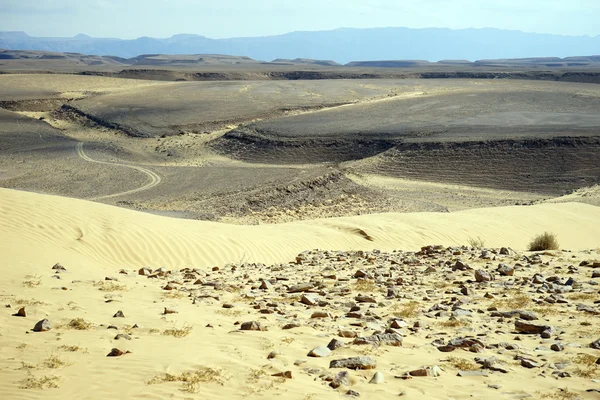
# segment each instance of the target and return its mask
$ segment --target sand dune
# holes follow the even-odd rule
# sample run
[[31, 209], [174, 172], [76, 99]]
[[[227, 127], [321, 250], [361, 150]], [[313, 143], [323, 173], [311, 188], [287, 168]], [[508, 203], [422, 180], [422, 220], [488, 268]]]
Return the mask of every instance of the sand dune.
[[[123, 268], [149, 266], [155, 268], [163, 266], [170, 268], [196, 267], [201, 268], [243, 260], [269, 263], [290, 261], [297, 253], [308, 249], [391, 250], [395, 249], [416, 250], [426, 244], [465, 245], [469, 238], [481, 237], [489, 247], [509, 246], [524, 250], [532, 236], [544, 231], [556, 232], [564, 249], [580, 250], [597, 247], [600, 234], [600, 208], [580, 203], [547, 204], [468, 210], [452, 213], [380, 214], [260, 226], [237, 226], [208, 222], [182, 220], [142, 213], [80, 200], [4, 189], [0, 189], [0, 239], [0, 251], [11, 260], [23, 263], [40, 262], [85, 262], [97, 266]], [[367, 240], [358, 230], [366, 232], [373, 240]]]
[[[499, 357], [510, 364], [510, 374], [457, 378], [454, 364], [475, 356], [462, 349], [452, 354], [463, 357], [442, 361], [448, 357], [431, 345], [432, 335], [445, 338], [485, 331], [487, 344], [509, 340], [511, 320], [502, 325], [478, 313], [455, 329], [440, 325], [446, 318], [424, 317], [424, 310], [444, 298], [456, 296], [450, 289], [432, 291], [418, 303], [422, 311], [405, 318], [411, 324], [424, 318], [433, 327], [406, 334], [403, 346], [374, 348], [352, 345], [335, 350], [335, 358], [367, 355], [375, 357], [386, 384], [368, 385], [374, 371], [350, 371], [350, 382], [335, 390], [318, 374], [338, 374], [328, 366], [333, 357], [303, 359], [311, 348], [326, 344], [341, 329], [348, 329], [367, 337], [393, 315], [424, 294], [424, 288], [451, 288], [453, 284], [443, 280], [444, 267], [435, 277], [421, 273], [425, 265], [402, 267], [399, 273], [413, 283], [405, 283], [402, 298], [386, 298], [377, 284], [367, 293], [356, 279], [338, 282], [354, 290], [337, 298], [337, 281], [326, 287], [332, 300], [327, 308], [306, 306], [280, 288], [267, 291], [250, 289], [261, 277], [286, 276], [290, 285], [323, 276], [322, 264], [287, 265], [278, 270], [261, 267], [221, 268], [226, 262], [257, 261], [268, 263], [288, 262], [304, 249], [416, 249], [430, 243], [464, 245], [469, 237], [482, 237], [490, 247], [509, 246], [522, 250], [531, 236], [545, 230], [557, 232], [563, 248], [578, 250], [597, 247], [600, 234], [600, 208], [586, 204], [572, 203], [471, 210], [452, 213], [382, 214], [258, 226], [238, 226], [163, 217], [76, 199], [0, 189], [0, 252], [3, 264], [0, 294], [3, 304], [11, 304], [0, 316], [0, 334], [4, 350], [0, 362], [0, 399], [78, 398], [95, 399], [116, 398], [194, 398], [215, 399], [244, 398], [337, 399], [350, 389], [360, 392], [362, 398], [395, 398], [402, 393], [408, 399], [520, 398], [528, 393], [559, 393], [565, 382], [539, 376], [539, 369], [528, 370], [510, 360], [511, 353]], [[208, 271], [206, 278], [230, 284], [222, 289], [201, 285], [170, 291], [160, 289], [170, 280], [181, 280], [177, 275], [154, 279], [138, 275], [137, 268], [144, 266], [172, 268], [197, 267]], [[595, 331], [572, 332], [571, 327], [589, 320], [582, 312], [572, 319], [557, 305], [540, 309], [551, 312], [545, 320], [568, 332], [566, 338], [579, 344], [551, 357], [555, 360], [597, 350], [580, 348], [595, 338]], [[342, 314], [359, 289], [381, 301], [368, 307], [384, 317], [381, 321], [348, 319]], [[474, 283], [474, 306], [485, 309], [493, 301], [482, 297], [484, 291], [504, 291], [516, 284], [512, 276], [493, 285], [481, 287]], [[399, 379], [404, 372], [438, 364], [446, 368], [440, 377]], [[269, 331], [251, 332], [238, 330], [235, 323], [253, 320], [269, 325]], [[262, 314], [253, 306], [270, 300], [278, 302], [285, 313]], [[585, 398], [594, 398], [585, 391], [595, 384], [579, 376], [568, 381]], [[35, 323], [43, 318], [51, 319], [53, 330], [42, 333], [29, 332]], [[539, 346], [539, 336], [527, 335], [518, 344], [525, 350]], [[337, 316], [321, 320], [310, 318], [313, 310], [332, 310]], [[547, 260], [565, 262], [564, 257], [594, 257], [588, 253], [563, 253]], [[187, 370], [196, 375], [197, 386], [178, 382]], [[352, 275], [357, 266], [339, 264], [335, 274]], [[132, 353], [117, 358], [105, 357], [113, 346]], [[188, 327], [187, 337], [178, 338], [167, 335], [168, 330]], [[473, 266], [486, 264], [472, 251], [463, 254]], [[90, 325], [80, 331], [68, 325], [78, 317]], [[27, 319], [11, 316], [21, 305], [27, 307]], [[57, 275], [50, 267], [60, 261], [68, 271]], [[290, 370], [294, 379], [277, 378], [270, 375]], [[536, 271], [528, 266], [518, 272], [525, 279]], [[302, 322], [293, 330], [280, 329], [292, 320]], [[175, 308], [178, 314], [161, 315], [165, 306]], [[116, 334], [129, 334], [132, 340], [116, 340]], [[502, 353], [488, 348], [485, 357]], [[118, 310], [123, 310], [124, 318], [111, 317]], [[270, 351], [279, 351], [274, 359], [266, 359]], [[222, 308], [227, 302], [235, 305], [233, 309]], [[468, 270], [459, 277], [473, 278]], [[119, 281], [106, 281], [104, 277], [115, 277]], [[215, 264], [222, 270], [210, 272]], [[505, 262], [514, 263], [512, 255]], [[587, 278], [577, 275], [578, 282]]]

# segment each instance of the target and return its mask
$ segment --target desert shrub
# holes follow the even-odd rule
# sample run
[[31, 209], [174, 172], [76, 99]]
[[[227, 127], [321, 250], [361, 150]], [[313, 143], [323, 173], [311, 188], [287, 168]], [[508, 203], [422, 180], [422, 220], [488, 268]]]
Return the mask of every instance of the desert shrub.
[[19, 382], [21, 389], [40, 389], [57, 388], [60, 386], [58, 385], [60, 378], [56, 376], [45, 376], [38, 378], [34, 377], [33, 375], [29, 374], [26, 378]]
[[533, 238], [529, 245], [529, 251], [557, 250], [559, 249], [559, 244], [555, 234], [549, 232], [545, 232]]
[[166, 336], [172, 336], [178, 338], [182, 338], [188, 336], [191, 332], [193, 328], [189, 325], [185, 325], [181, 328], [177, 328], [175, 327], [168, 329], [166, 329], [162, 334]]
[[420, 303], [416, 301], [410, 301], [409, 303], [399, 304], [394, 304], [389, 310], [397, 317], [406, 318], [413, 318], [419, 315], [420, 308]]
[[196, 393], [199, 391], [201, 383], [215, 383], [223, 385], [226, 378], [223, 374], [223, 370], [207, 367], [201, 367], [196, 370], [188, 371], [178, 374], [166, 374], [161, 376], [157, 376], [145, 382], [149, 385], [171, 382], [182, 382], [182, 391], [192, 393]]
[[93, 327], [92, 323], [91, 323], [87, 321], [82, 318], [75, 318], [69, 322], [67, 326], [72, 329], [79, 330], [88, 330], [92, 328]]
[[122, 291], [126, 291], [128, 290], [126, 285], [117, 283], [113, 281], [100, 281], [94, 284], [95, 288], [96, 286], [101, 291], [109, 292]]
[[481, 368], [478, 364], [472, 361], [463, 358], [457, 357], [449, 357], [445, 360], [443, 362], [458, 370], [467, 371], [477, 370]]
[[470, 247], [477, 249], [480, 249], [485, 247], [485, 242], [482, 238], [478, 236], [477, 238], [468, 237], [470, 238], [467, 241]]

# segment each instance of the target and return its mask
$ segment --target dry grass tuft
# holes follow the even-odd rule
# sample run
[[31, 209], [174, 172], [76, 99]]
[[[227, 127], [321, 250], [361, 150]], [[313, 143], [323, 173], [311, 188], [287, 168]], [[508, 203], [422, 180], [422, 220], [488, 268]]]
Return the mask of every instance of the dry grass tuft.
[[284, 344], [289, 345], [295, 341], [295, 338], [289, 337], [285, 337], [281, 339], [281, 343]]
[[509, 293], [509, 297], [497, 300], [490, 305], [499, 309], [518, 309], [526, 307], [531, 303], [531, 298], [524, 294], [520, 294], [517, 292]]
[[477, 370], [481, 368], [478, 364], [473, 361], [458, 357], [450, 357], [441, 361], [456, 369], [464, 371], [468, 371]]
[[20, 384], [19, 389], [42, 389], [57, 388], [60, 386], [58, 385], [60, 378], [56, 376], [45, 376], [38, 378], [34, 377], [33, 375], [29, 374], [26, 378], [19, 382]]
[[567, 400], [574, 400], [579, 398], [579, 397], [575, 392], [571, 391], [566, 387], [564, 388], [558, 389], [558, 391], [554, 393], [544, 394], [542, 394], [538, 392], [535, 394], [537, 394], [543, 399]]
[[49, 304], [42, 301], [40, 301], [33, 299], [18, 299], [14, 301], [17, 305], [26, 306], [32, 306], [47, 305]]
[[187, 292], [176, 290], [172, 290], [168, 291], [163, 291], [162, 296], [163, 298], [168, 299], [181, 299], [189, 297], [189, 293]]
[[188, 336], [191, 332], [193, 328], [193, 327], [189, 325], [185, 325], [181, 328], [176, 328], [174, 327], [170, 329], [165, 329], [167, 330], [163, 331], [162, 335], [168, 336], [172, 336], [178, 338], [182, 338]]
[[243, 310], [239, 309], [218, 309], [220, 310], [214, 311], [218, 314], [226, 316], [235, 317], [239, 317], [248, 313]]
[[28, 363], [23, 361], [21, 361], [22, 366], [17, 370], [32, 370], [37, 369], [37, 366], [33, 364]]
[[196, 393], [199, 391], [201, 383], [215, 383], [223, 385], [226, 379], [223, 374], [222, 370], [208, 367], [200, 367], [199, 369], [192, 371], [187, 371], [180, 374], [167, 374], [155, 377], [146, 382], [149, 385], [171, 382], [182, 382], [182, 391], [190, 393]]
[[548, 232], [544, 232], [544, 233], [537, 236], [533, 238], [528, 247], [529, 251], [557, 250], [559, 249], [559, 244], [556, 235], [552, 233]]
[[253, 383], [257, 383], [260, 379], [262, 377], [267, 375], [266, 371], [262, 369], [253, 369], [250, 373], [248, 378], [247, 378], [246, 382], [251, 384]]
[[444, 321], [439, 323], [439, 326], [445, 328], [456, 328], [467, 327], [471, 325], [471, 322], [467, 320], [461, 319], [450, 319], [446, 321]]
[[93, 326], [93, 324], [87, 321], [86, 321], [82, 318], [75, 318], [68, 323], [67, 327], [71, 329], [80, 330], [90, 330]]
[[355, 350], [358, 355], [367, 356], [383, 356], [388, 350], [382, 347], [374, 346], [361, 346], [361, 347]]
[[413, 318], [418, 316], [420, 309], [420, 303], [416, 301], [410, 301], [409, 303], [403, 304], [395, 304], [389, 309], [396, 317], [407, 318]]
[[25, 280], [23, 281], [23, 285], [27, 287], [32, 288], [37, 287], [41, 285], [41, 276], [37, 275], [27, 275], [26, 277], [25, 275]]
[[70, 352], [77, 352], [88, 353], [88, 350], [85, 348], [81, 347], [77, 345], [70, 346], [66, 345], [61, 345], [63, 346], [58, 347], [58, 349], [63, 351]]
[[588, 301], [597, 300], [599, 294], [595, 293], [579, 293], [567, 294], [568, 299], [576, 301], [583, 301], [590, 300]]
[[547, 317], [545, 316], [556, 315], [560, 314], [564, 311], [561, 308], [554, 306], [550, 304], [541, 304], [539, 305], [530, 309], [530, 310], [541, 315], [542, 316]]
[[352, 286], [355, 291], [368, 293], [372, 293], [378, 291], [379, 289], [378, 285], [372, 280], [368, 279], [358, 279], [358, 280], [354, 282]]
[[95, 288], [96, 286], [101, 291], [107, 292], [126, 291], [128, 290], [127, 286], [123, 284], [120, 284], [114, 281], [100, 281], [94, 284]]
[[40, 364], [40, 368], [44, 368], [55, 369], [70, 365], [72, 364], [68, 362], [61, 359], [57, 356], [56, 355], [52, 355], [46, 359]]
[[478, 236], [477, 238], [468, 237], [470, 238], [467, 241], [470, 247], [477, 249], [480, 249], [485, 248], [485, 242], [482, 238]]
[[573, 364], [577, 364], [577, 367], [571, 372], [576, 376], [588, 379], [597, 379], [600, 375], [600, 365], [596, 364], [598, 357], [589, 354], [581, 353], [572, 358]]

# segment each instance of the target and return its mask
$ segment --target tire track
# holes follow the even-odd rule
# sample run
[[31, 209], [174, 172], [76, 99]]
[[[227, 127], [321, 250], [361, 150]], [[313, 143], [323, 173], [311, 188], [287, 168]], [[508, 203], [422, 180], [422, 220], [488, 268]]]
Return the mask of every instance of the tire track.
[[76, 146], [76, 152], [79, 157], [88, 162], [100, 164], [124, 167], [136, 170], [148, 176], [150, 181], [138, 188], [126, 191], [103, 196], [95, 197], [87, 200], [102, 200], [138, 193], [150, 189], [161, 183], [162, 179], [158, 174], [148, 169], [138, 166], [128, 164], [109, 162], [95, 160], [89, 157], [85, 152], [83, 148], [84, 142], [78, 142]]

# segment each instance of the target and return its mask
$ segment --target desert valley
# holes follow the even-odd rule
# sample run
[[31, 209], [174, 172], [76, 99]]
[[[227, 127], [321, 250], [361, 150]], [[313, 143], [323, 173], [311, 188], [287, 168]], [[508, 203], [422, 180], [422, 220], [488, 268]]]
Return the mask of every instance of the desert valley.
[[468, 399], [597, 399], [600, 395], [600, 65], [599, 58], [495, 60], [476, 62], [359, 62], [346, 64], [304, 59], [258, 62], [248, 57], [152, 54], [129, 59], [43, 51], [4, 50], [0, 54], [0, 251], [2, 263], [0, 333], [0, 399], [75, 398], [285, 398], [305, 400], [347, 398]]

